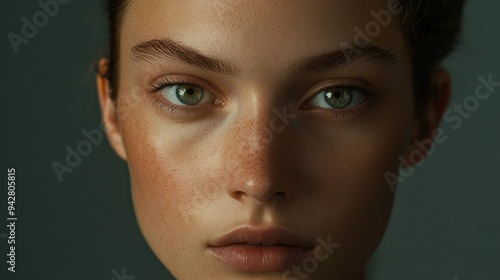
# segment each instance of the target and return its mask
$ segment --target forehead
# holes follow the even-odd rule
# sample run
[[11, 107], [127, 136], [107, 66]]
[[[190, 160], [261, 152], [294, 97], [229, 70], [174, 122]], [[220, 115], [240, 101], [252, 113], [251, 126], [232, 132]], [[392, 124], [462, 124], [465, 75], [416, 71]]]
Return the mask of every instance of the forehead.
[[[396, 53], [405, 51], [405, 44], [398, 23], [397, 15], [390, 7], [395, 0], [268, 0], [264, 1], [252, 0], [190, 0], [180, 1], [158, 0], [132, 0], [122, 25], [121, 42], [122, 54], [130, 53], [130, 49], [138, 43], [154, 39], [169, 38], [202, 51], [205, 54], [242, 64], [252, 64], [257, 68], [262, 68], [256, 62], [256, 58], [263, 63], [271, 61], [282, 62], [290, 61], [292, 57], [305, 57], [339, 48], [343, 43], [352, 44], [357, 40], [362, 42], [367, 39], [372, 43]], [[378, 21], [376, 14], [390, 15], [385, 18], [385, 27]]]

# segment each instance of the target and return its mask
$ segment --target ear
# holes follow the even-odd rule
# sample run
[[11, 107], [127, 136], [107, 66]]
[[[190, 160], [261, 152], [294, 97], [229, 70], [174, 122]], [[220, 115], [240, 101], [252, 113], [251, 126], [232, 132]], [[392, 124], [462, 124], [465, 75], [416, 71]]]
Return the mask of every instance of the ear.
[[101, 58], [98, 65], [97, 82], [97, 88], [103, 122], [108, 140], [115, 151], [122, 159], [127, 160], [126, 153], [116, 111], [115, 102], [111, 98], [111, 92], [110, 85], [107, 73], [108, 73], [109, 60], [105, 58]]
[[414, 166], [421, 162], [427, 156], [433, 153], [434, 149], [436, 134], [439, 133], [439, 127], [442, 119], [451, 97], [452, 88], [451, 79], [447, 71], [441, 68], [439, 68], [433, 72], [431, 79], [431, 90], [435, 92], [433, 96], [427, 103], [423, 111], [416, 113], [413, 135], [407, 152], [404, 158], [411, 166]]

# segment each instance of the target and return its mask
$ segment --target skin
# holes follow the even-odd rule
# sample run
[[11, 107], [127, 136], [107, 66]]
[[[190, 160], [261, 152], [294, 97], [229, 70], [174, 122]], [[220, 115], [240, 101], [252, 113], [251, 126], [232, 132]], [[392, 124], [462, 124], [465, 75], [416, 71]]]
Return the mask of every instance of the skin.
[[[390, 216], [394, 195], [383, 175], [387, 171], [398, 174], [399, 156], [407, 158], [416, 147], [413, 141], [432, 137], [432, 130], [438, 126], [450, 96], [450, 79], [444, 70], [436, 70], [432, 75], [433, 86], [441, 98], [431, 100], [423, 115], [415, 115], [412, 68], [409, 50], [395, 20], [372, 39], [371, 43], [394, 54], [397, 61], [388, 67], [360, 60], [324, 71], [288, 76], [288, 69], [298, 60], [338, 49], [342, 42], [353, 43], [355, 26], [364, 29], [365, 24], [373, 20], [370, 11], [386, 9], [386, 2], [369, 0], [347, 1], [176, 1], [132, 0], [123, 23], [120, 42], [120, 66], [118, 98], [116, 104], [110, 98], [109, 82], [103, 77], [97, 77], [100, 103], [109, 141], [118, 155], [129, 163], [134, 205], [141, 230], [153, 251], [177, 279], [281, 279], [283, 272], [245, 273], [225, 266], [207, 252], [207, 243], [241, 225], [269, 226], [278, 225], [285, 227], [313, 242], [319, 237], [341, 244], [307, 279], [363, 279], [365, 265], [381, 240]], [[199, 69], [177, 60], [156, 58], [145, 60], [135, 58], [132, 48], [141, 42], [167, 38], [179, 42], [209, 57], [219, 59], [237, 70], [234, 76]], [[149, 89], [162, 77], [186, 77], [197, 82], [218, 100], [195, 106], [192, 113], [172, 114], [157, 105], [170, 103], [158, 93], [150, 93]], [[308, 100], [320, 94], [322, 87], [336, 85], [345, 81], [366, 84], [374, 93], [372, 97], [349, 109], [315, 108], [304, 107]], [[296, 116], [285, 124], [273, 120], [282, 130], [269, 133], [270, 122], [283, 107]], [[100, 60], [100, 71], [105, 71], [107, 59]]]

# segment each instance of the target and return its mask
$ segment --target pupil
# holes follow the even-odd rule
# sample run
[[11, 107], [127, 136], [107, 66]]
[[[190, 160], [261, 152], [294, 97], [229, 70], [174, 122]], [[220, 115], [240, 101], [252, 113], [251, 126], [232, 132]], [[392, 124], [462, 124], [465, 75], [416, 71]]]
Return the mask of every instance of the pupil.
[[194, 94], [194, 90], [191, 88], [190, 87], [187, 91], [187, 94], [192, 95]]
[[337, 99], [341, 97], [340, 91], [339, 93], [338, 91], [333, 94], [334, 98], [338, 98]]

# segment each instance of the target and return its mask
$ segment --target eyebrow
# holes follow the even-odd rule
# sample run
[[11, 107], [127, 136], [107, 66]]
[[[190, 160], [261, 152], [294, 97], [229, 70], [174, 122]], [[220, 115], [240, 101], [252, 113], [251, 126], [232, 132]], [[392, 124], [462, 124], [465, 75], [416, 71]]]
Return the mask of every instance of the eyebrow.
[[132, 49], [132, 57], [139, 60], [152, 60], [162, 58], [169, 60], [177, 60], [198, 68], [223, 74], [234, 75], [236, 71], [236, 68], [232, 67], [228, 64], [217, 59], [211, 58], [202, 54], [196, 50], [190, 47], [169, 39], [153, 39], [155, 40], [146, 41], [135, 45]]
[[[354, 45], [346, 44], [342, 48], [333, 51], [312, 56], [301, 60], [295, 63], [288, 69], [287, 74], [290, 76], [301, 74], [314, 73], [326, 71], [333, 68], [344, 66], [353, 62], [363, 62], [383, 66], [390, 66], [398, 62], [394, 54], [377, 46], [370, 44], [365, 45], [358, 48]], [[227, 75], [235, 75], [239, 70], [227, 63], [218, 59], [209, 57], [190, 47], [174, 41], [170, 39], [154, 39], [152, 40], [143, 42], [136, 45], [131, 49], [133, 58], [137, 60], [155, 60], [159, 59], [176, 60], [197, 68]]]
[[398, 62], [398, 60], [392, 52], [371, 44], [363, 45], [358, 48], [354, 45], [346, 44], [340, 49], [338, 49], [331, 52], [320, 54], [304, 59], [292, 65], [288, 72], [291, 76], [299, 74], [322, 72], [331, 69], [347, 65], [354, 62], [363, 62], [385, 67], [391, 66]]

